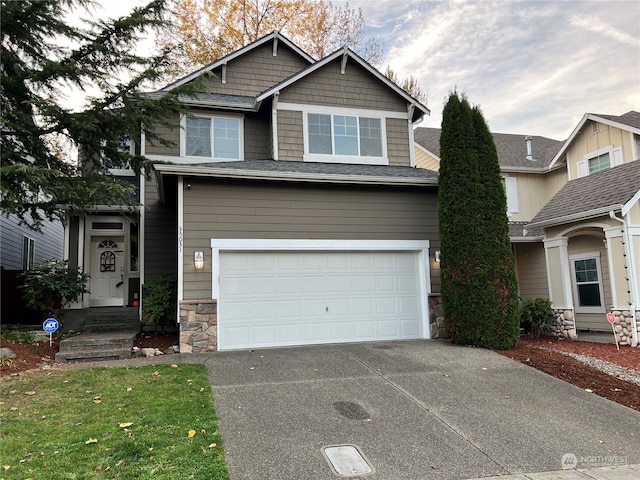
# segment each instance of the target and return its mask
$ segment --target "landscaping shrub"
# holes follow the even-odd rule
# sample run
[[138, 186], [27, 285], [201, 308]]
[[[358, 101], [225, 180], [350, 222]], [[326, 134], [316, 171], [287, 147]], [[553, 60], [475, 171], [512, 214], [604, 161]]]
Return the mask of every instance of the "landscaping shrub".
[[175, 324], [177, 315], [177, 281], [174, 275], [170, 274], [164, 274], [145, 284], [144, 288], [143, 303], [143, 318], [147, 324], [153, 324], [157, 327], [162, 327]]
[[554, 323], [554, 316], [550, 300], [545, 298], [530, 298], [522, 300], [520, 307], [520, 327], [533, 338], [537, 338]]

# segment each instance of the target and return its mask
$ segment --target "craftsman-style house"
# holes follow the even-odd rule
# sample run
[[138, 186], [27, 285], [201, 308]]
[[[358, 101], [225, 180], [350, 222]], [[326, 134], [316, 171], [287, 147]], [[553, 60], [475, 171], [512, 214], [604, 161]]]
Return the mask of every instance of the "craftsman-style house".
[[[439, 293], [436, 172], [414, 167], [413, 128], [430, 111], [347, 47], [317, 61], [276, 31], [149, 95], [159, 95], [205, 74], [207, 89], [193, 98], [184, 98], [185, 112], [175, 113], [175, 128], [166, 128], [163, 133], [175, 146], [156, 145], [142, 137], [132, 139], [130, 148], [156, 161], [152, 179], [130, 177], [139, 187], [139, 215], [122, 215], [112, 208], [98, 206], [93, 214], [70, 216], [67, 226], [67, 249], [72, 264], [82, 265], [91, 275], [90, 291], [76, 307], [128, 306], [138, 299], [145, 310], [144, 285], [166, 272], [176, 276], [181, 352], [390, 339], [430, 338], [428, 295]], [[121, 170], [113, 174], [131, 175], [131, 171]]]

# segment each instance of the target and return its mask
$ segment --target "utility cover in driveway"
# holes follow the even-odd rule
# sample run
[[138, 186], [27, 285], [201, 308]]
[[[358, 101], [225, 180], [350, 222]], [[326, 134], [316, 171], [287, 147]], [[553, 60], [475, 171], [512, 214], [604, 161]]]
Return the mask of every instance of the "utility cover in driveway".
[[372, 469], [360, 453], [357, 448], [351, 445], [342, 445], [340, 446], [333, 446], [324, 448], [324, 453], [337, 474], [344, 477], [349, 477], [363, 475], [372, 473]]
[[278, 346], [422, 338], [423, 310], [426, 294], [421, 291], [419, 254], [412, 251], [336, 251], [326, 252], [304, 251], [280, 251], [276, 252], [220, 252], [220, 293], [218, 313], [218, 338], [220, 349], [237, 349]]

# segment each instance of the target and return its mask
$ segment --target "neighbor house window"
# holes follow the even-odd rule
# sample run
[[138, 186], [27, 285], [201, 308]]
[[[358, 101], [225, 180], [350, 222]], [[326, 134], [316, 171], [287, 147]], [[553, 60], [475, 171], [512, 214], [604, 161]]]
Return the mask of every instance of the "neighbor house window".
[[190, 156], [220, 159], [240, 159], [240, 120], [236, 118], [226, 117], [186, 117], [186, 126], [185, 155]]
[[603, 304], [602, 285], [599, 261], [599, 257], [595, 255], [593, 256], [574, 257], [571, 259], [573, 274], [576, 313], [604, 313]]
[[588, 164], [589, 174], [595, 173], [604, 170], [611, 168], [610, 156], [609, 152], [607, 152], [588, 159]]
[[24, 271], [31, 270], [35, 262], [35, 240], [26, 236], [23, 236], [22, 266]]
[[615, 167], [624, 163], [622, 147], [614, 148], [613, 144], [597, 150], [590, 152], [584, 156], [582, 160], [577, 163], [578, 177], [582, 177]]
[[307, 118], [308, 142], [308, 153], [339, 156], [368, 157], [383, 157], [383, 143], [382, 122], [381, 118], [372, 118], [347, 115], [335, 115], [308, 113]]
[[502, 184], [505, 191], [507, 202], [507, 214], [510, 215], [519, 211], [518, 203], [517, 188], [517, 181], [515, 177], [502, 177]]

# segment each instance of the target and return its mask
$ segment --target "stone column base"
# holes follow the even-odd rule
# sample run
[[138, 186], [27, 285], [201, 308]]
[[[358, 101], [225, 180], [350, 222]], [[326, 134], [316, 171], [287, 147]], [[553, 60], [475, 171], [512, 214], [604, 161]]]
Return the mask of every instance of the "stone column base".
[[204, 300], [188, 300], [180, 302], [180, 332], [179, 337], [180, 349], [180, 353], [197, 353], [212, 352], [217, 350], [217, 300], [209, 299]]

